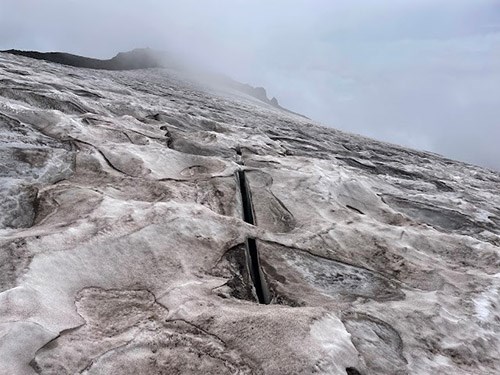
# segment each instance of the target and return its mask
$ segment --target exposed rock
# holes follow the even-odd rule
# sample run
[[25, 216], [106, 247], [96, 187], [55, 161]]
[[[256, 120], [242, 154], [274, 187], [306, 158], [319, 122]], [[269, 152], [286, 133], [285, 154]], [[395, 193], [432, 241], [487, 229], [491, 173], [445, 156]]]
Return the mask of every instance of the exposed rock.
[[263, 103], [230, 88], [209, 88], [172, 69], [155, 69], [113, 72], [80, 69], [3, 53], [0, 57], [0, 200], [0, 374], [352, 374], [497, 374], [500, 367], [500, 226], [500, 174], [485, 169], [318, 126], [304, 118]]
[[10, 50], [2, 51], [6, 53], [42, 60], [82, 68], [110, 70], [124, 70], [141, 69], [161, 67], [167, 58], [166, 54], [161, 54], [157, 51], [146, 48], [144, 49], [137, 49], [124, 53], [119, 53], [113, 58], [106, 60], [95, 59], [67, 53], [59, 52], [42, 52], [32, 51]]

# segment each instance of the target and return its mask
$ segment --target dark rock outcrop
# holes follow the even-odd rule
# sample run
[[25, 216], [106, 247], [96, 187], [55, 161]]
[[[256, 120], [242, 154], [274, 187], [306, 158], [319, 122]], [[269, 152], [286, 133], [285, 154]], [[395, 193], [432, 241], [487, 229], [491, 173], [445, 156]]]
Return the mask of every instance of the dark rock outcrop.
[[147, 48], [143, 49], [135, 49], [131, 51], [118, 53], [115, 57], [105, 60], [98, 59], [60, 52], [49, 52], [25, 51], [12, 49], [3, 51], [2, 52], [51, 62], [75, 67], [92, 69], [107, 70], [127, 70], [153, 68], [161, 67], [167, 65], [167, 55]]

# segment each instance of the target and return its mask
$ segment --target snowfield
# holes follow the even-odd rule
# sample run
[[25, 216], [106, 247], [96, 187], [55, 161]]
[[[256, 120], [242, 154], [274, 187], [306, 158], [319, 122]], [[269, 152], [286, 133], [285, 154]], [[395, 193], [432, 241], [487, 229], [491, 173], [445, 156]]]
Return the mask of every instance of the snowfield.
[[[236, 91], [193, 81], [180, 71], [157, 69], [115, 72], [74, 68], [0, 53], [0, 374], [465, 374], [499, 374], [500, 365], [500, 173], [450, 160], [431, 153], [411, 150], [327, 128]], [[255, 225], [244, 221], [238, 171], [243, 171], [250, 195]], [[269, 296], [270, 304], [257, 303], [256, 276]], [[250, 262], [247, 238], [256, 239], [259, 263]]]

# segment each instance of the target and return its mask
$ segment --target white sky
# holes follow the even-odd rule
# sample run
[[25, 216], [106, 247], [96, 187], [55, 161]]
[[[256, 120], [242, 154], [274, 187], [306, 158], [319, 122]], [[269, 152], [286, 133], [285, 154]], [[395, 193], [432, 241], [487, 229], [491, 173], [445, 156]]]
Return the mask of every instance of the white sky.
[[284, 106], [333, 127], [412, 147], [438, 152], [447, 156], [500, 170], [500, 0], [301, 0], [197, 0], [160, 1], [148, 0], [103, 1], [99, 0], [0, 0], [0, 50], [10, 48], [68, 52], [97, 57], [110, 57], [118, 52], [146, 46], [173, 51], [229, 75], [238, 80], [265, 87], [271, 96], [276, 96]]

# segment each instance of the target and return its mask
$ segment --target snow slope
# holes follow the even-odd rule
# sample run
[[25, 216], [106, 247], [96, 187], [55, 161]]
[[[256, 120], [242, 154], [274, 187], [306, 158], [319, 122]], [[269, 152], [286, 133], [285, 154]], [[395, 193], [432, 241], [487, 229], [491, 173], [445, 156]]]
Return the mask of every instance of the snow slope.
[[[285, 112], [236, 91], [208, 87], [168, 69], [113, 72], [78, 69], [0, 53], [0, 374], [202, 374], [498, 374], [500, 367], [500, 195], [500, 175], [489, 170], [318, 126], [305, 118]], [[272, 303], [258, 304], [245, 247], [246, 238], [256, 238], [263, 278]], [[255, 225], [244, 222], [237, 170], [243, 170], [251, 196]]]

